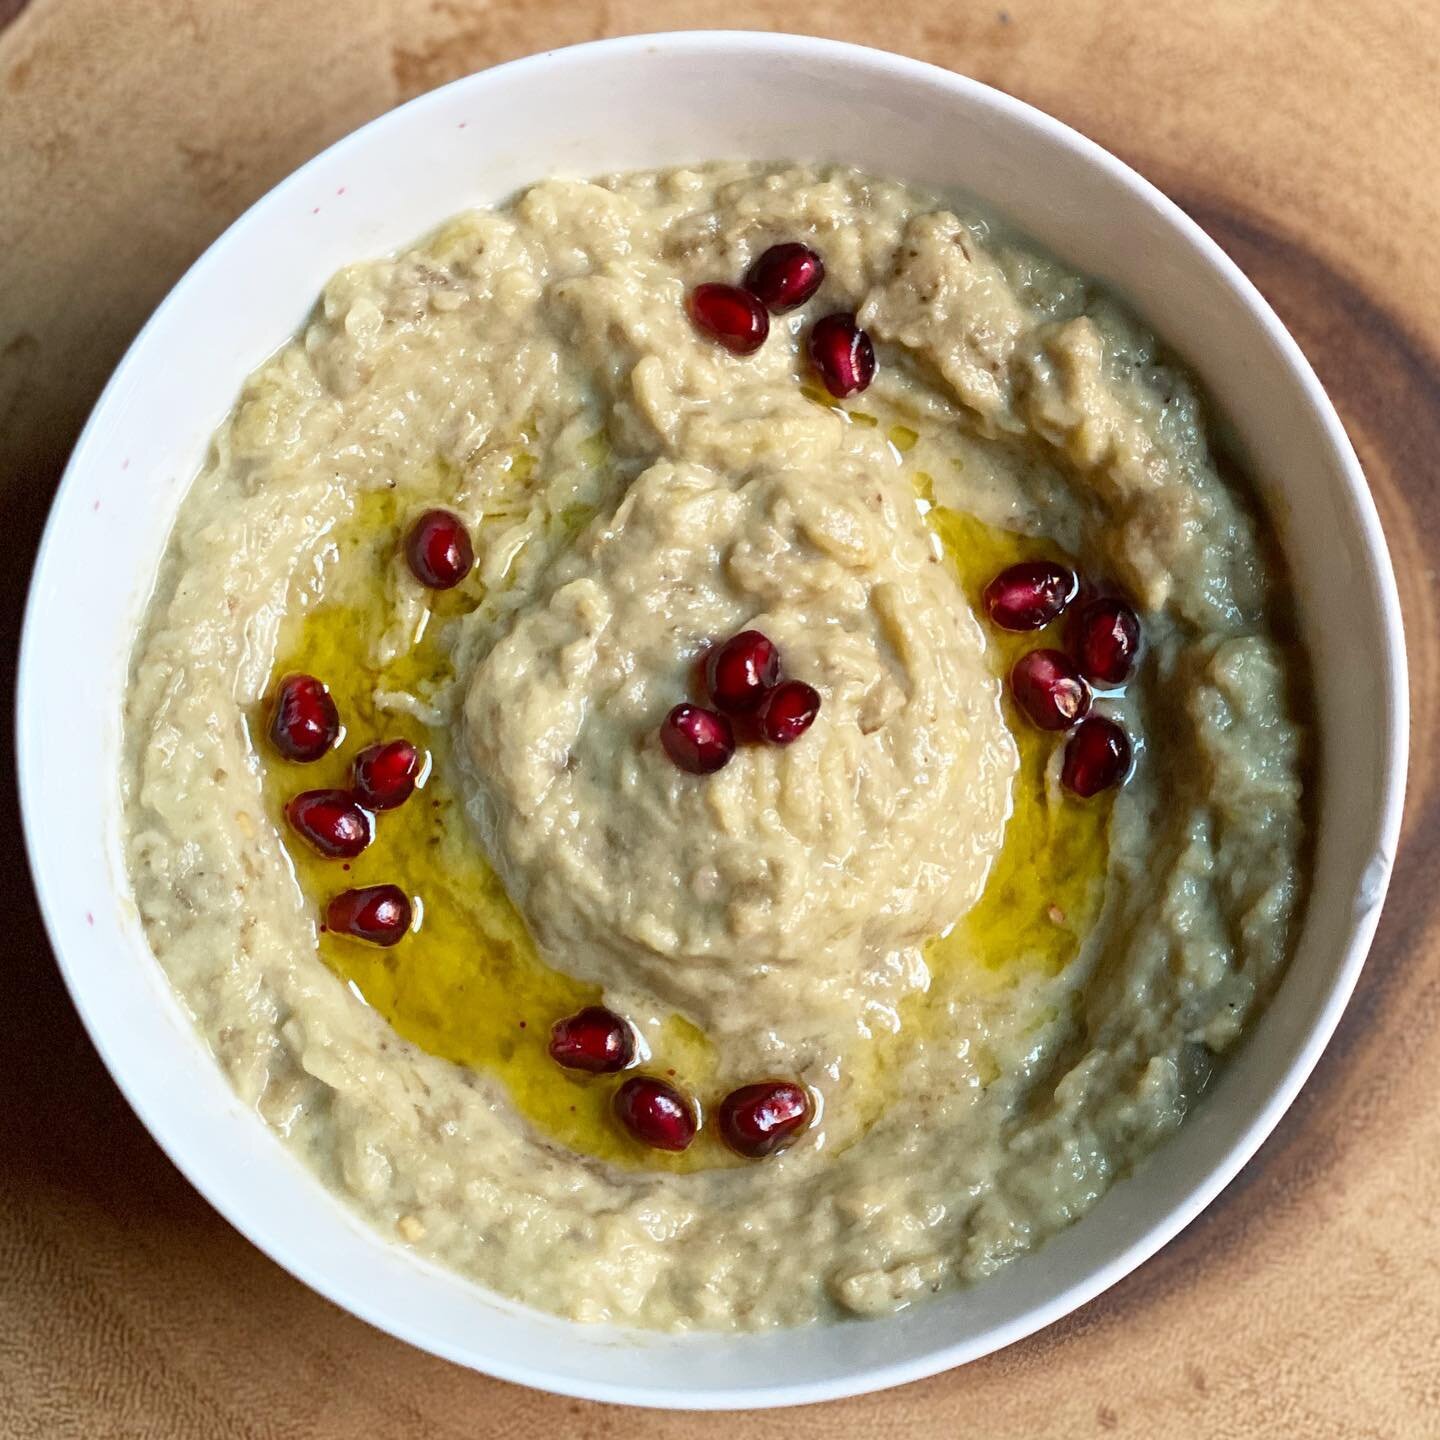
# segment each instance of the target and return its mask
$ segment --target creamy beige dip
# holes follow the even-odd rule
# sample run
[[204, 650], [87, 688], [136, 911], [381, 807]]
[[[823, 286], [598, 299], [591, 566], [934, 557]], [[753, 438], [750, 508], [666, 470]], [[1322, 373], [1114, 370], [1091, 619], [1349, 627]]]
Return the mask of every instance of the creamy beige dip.
[[[545, 181], [500, 210], [467, 213], [414, 250], [337, 274], [304, 332], [252, 376], [183, 506], [134, 658], [124, 775], [131, 884], [157, 955], [242, 1097], [361, 1211], [403, 1241], [510, 1295], [571, 1316], [668, 1328], [755, 1328], [893, 1310], [942, 1287], [983, 1277], [1077, 1218], [1175, 1127], [1280, 976], [1303, 888], [1302, 747], [1283, 576], [1251, 499], [1216, 467], [1194, 389], [1129, 316], [1080, 278], [931, 195], [850, 172], [724, 164], [588, 182]], [[300, 627], [326, 607], [346, 606], [375, 713], [428, 734], [474, 864], [497, 874], [556, 983], [586, 985], [634, 1022], [659, 1064], [677, 1022], [704, 1037], [706, 1107], [734, 1083], [796, 1077], [817, 1097], [818, 1120], [791, 1149], [761, 1162], [680, 1168], [562, 1143], [517, 1102], [500, 1069], [426, 1053], [348, 986], [267, 789], [276, 771], [259, 738], [264, 696]], [[1137, 738], [1138, 766], [1118, 798], [1080, 802], [1058, 786], [1059, 741], [1028, 732], [1003, 698], [1003, 649], [977, 613], [961, 533], [1072, 556], [1083, 574], [1120, 586], [1141, 612], [1147, 649], [1133, 683], [1098, 703]], [[667, 760], [656, 731], [712, 641], [759, 627], [824, 700], [814, 729], [786, 749], [747, 745], [714, 777], [685, 775]], [[737, 279], [764, 248], [785, 239], [814, 245], [829, 271], [821, 293], [742, 359], [696, 333], [683, 301], [696, 282]], [[435, 503], [460, 513], [476, 538], [477, 572], [465, 603], [441, 606], [389, 548], [366, 550], [367, 517], [384, 505], [394, 528]], [[855, 309], [880, 353], [875, 385], [842, 407], [817, 392], [802, 353], [806, 325], [836, 309]], [[1069, 944], [1053, 965], [1035, 957], [1026, 895], [1082, 897], [1039, 907]], [[400, 944], [424, 969], [425, 926]], [[1022, 830], [1045, 843], [1015, 860]]]

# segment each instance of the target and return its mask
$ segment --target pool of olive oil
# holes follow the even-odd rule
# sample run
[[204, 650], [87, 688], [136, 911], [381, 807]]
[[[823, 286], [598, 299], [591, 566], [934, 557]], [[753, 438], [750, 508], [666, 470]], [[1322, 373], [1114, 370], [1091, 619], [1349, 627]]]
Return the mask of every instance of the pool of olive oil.
[[[449, 659], [439, 638], [446, 622], [474, 607], [483, 596], [476, 574], [455, 590], [436, 595], [416, 645], [383, 668], [364, 663], [389, 620], [379, 576], [400, 542], [398, 510], [389, 492], [367, 498], [335, 541], [333, 599], [291, 618], [272, 680], [296, 670], [315, 674], [330, 687], [345, 727], [340, 744], [323, 760], [301, 767], [265, 754], [267, 801], [302, 888], [322, 918], [327, 899], [346, 887], [395, 882], [417, 901], [413, 932], [385, 950], [321, 930], [323, 961], [404, 1038], [428, 1052], [499, 1079], [517, 1109], [538, 1131], [567, 1148], [625, 1166], [686, 1171], [736, 1162], [707, 1129], [683, 1156], [649, 1151], [618, 1130], [608, 1109], [617, 1078], [577, 1076], [554, 1065], [546, 1050], [553, 1021], [599, 998], [598, 990], [546, 965], [474, 837], [447, 780], [446, 738], [409, 714], [384, 711], [375, 698], [388, 690], [424, 694], [450, 679]], [[980, 902], [925, 950], [931, 978], [993, 991], [1034, 970], [1055, 975], [1073, 959], [1100, 911], [1106, 862], [1109, 797], [1082, 804], [1053, 795], [1045, 774], [1058, 738], [1028, 727], [1005, 701], [1020, 757], [1004, 841]], [[353, 756], [375, 740], [409, 738], [427, 758], [419, 790], [405, 805], [377, 817], [375, 841], [349, 863], [322, 859], [285, 830], [282, 806], [301, 789], [346, 785]], [[1057, 554], [1050, 546], [931, 504], [927, 518], [976, 613], [982, 588], [996, 572], [1017, 560]], [[642, 1066], [703, 1098], [716, 1067], [711, 1044], [692, 1024], [677, 1015], [646, 1040]], [[884, 1110], [886, 1078], [895, 1074], [898, 1052], [925, 1043], [932, 1019], [929, 990], [904, 1001], [899, 1033], [876, 1038], [872, 1055], [857, 1057], [854, 1093], [869, 1090], [866, 1120]], [[1026, 648], [1059, 642], [1048, 634], [1008, 636], [986, 626], [988, 650], [998, 675]], [[914, 445], [915, 431], [892, 425], [888, 438], [901, 456]], [[916, 472], [917, 494], [930, 505], [930, 480]], [[852, 423], [879, 424], [875, 417], [855, 410]]]

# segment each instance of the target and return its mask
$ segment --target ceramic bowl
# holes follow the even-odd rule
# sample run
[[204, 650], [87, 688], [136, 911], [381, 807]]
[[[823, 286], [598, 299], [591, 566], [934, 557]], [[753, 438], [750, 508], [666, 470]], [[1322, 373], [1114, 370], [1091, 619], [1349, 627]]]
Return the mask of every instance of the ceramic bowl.
[[[19, 671], [18, 726], [22, 804], [35, 881], [60, 966], [92, 1039], [135, 1110], [181, 1170], [236, 1227], [293, 1274], [343, 1307], [415, 1345], [496, 1376], [562, 1393], [659, 1407], [758, 1407], [828, 1399], [909, 1381], [974, 1359], [1049, 1324], [1119, 1280], [1191, 1221], [1240, 1169], [1291, 1103], [1337, 1023], [1373, 935], [1396, 844], [1406, 751], [1406, 673], [1394, 579], [1371, 496], [1333, 409], [1299, 349], [1250, 281], [1180, 209], [1111, 155], [1046, 115], [986, 86], [907, 58], [820, 40], [740, 32], [624, 38], [543, 54], [468, 77], [387, 114], [316, 157], [241, 217], [183, 277], [128, 351], [83, 433], [56, 499], [33, 581]], [[529, 181], [723, 158], [835, 160], [891, 177], [970, 192], [1065, 260], [1121, 293], [1202, 378], [1278, 525], [1313, 660], [1320, 732], [1314, 886], [1293, 962], [1271, 1006], [1162, 1158], [1116, 1186], [1083, 1222], [987, 1282], [885, 1319], [760, 1334], [665, 1337], [568, 1323], [502, 1300], [390, 1243], [353, 1217], [234, 1096], [151, 956], [126, 883], [119, 810], [120, 724], [131, 646], [177, 506], [247, 373], [296, 329], [337, 267], [406, 244], [461, 208], [501, 200]]]

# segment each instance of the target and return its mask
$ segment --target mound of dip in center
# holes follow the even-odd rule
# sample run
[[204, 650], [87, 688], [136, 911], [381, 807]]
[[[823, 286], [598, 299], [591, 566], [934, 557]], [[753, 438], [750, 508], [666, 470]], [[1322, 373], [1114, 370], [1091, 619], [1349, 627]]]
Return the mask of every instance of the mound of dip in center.
[[[774, 398], [775, 446], [750, 475], [722, 475], [692, 462], [661, 460], [637, 477], [614, 512], [597, 517], [554, 568], [536, 599], [474, 664], [463, 713], [464, 734], [499, 870], [550, 963], [599, 984], [623, 1014], [672, 1006], [710, 1035], [737, 1072], [813, 1060], [798, 1045], [827, 1054], [863, 1029], [862, 1011], [925, 975], [916, 946], [961, 916], [978, 897], [1002, 839], [1016, 754], [979, 627], [890, 455], [870, 467], [830, 439], [840, 427], [791, 387]], [[827, 700], [813, 729], [793, 746], [742, 745], [721, 773], [702, 779], [676, 769], [655, 734], [713, 641], [752, 626], [779, 645], [789, 670], [821, 688]], [[784, 466], [786, 439], [807, 463]]]

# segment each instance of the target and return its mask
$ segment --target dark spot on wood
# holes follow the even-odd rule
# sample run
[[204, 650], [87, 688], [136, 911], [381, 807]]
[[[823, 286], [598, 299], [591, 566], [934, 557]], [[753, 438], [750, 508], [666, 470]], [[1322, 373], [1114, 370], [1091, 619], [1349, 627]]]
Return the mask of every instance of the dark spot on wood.
[[4, 426], [19, 409], [22, 401], [35, 393], [33, 374], [40, 354], [40, 344], [36, 336], [28, 331], [19, 331], [0, 347], [0, 426]]
[[213, 148], [180, 140], [176, 145], [184, 172], [191, 180], [200, 199], [207, 205], [228, 214], [234, 211], [248, 195], [244, 167], [245, 147]]
[[[28, 83], [33, 67], [33, 59], [27, 58], [16, 63], [6, 77], [6, 87], [12, 91], [19, 91]], [[5, 24], [14, 15], [7, 15], [6, 10], [17, 5], [17, 0], [0, 0], [0, 25]], [[27, 0], [18, 0], [18, 5], [22, 6]]]

